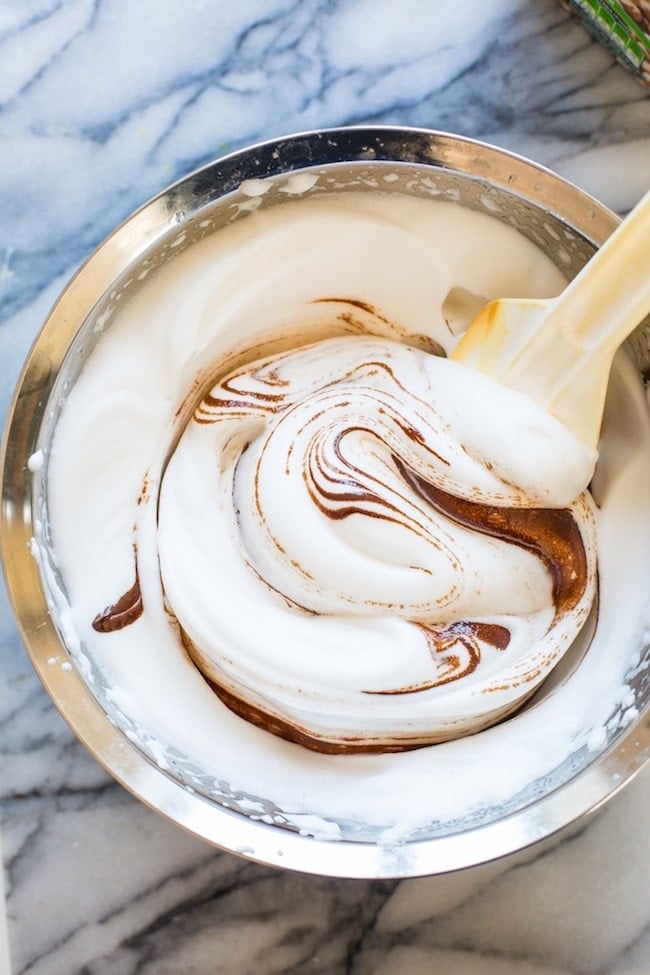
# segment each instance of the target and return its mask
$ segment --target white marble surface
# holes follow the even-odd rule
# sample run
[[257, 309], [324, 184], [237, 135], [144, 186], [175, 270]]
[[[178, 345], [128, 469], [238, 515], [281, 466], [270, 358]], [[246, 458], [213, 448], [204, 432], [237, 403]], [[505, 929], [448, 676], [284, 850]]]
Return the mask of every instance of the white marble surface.
[[[410, 0], [183, 0], [0, 0], [0, 415], [3, 419], [21, 362], [52, 300], [78, 264], [117, 222], [168, 182], [222, 152], [255, 140], [310, 127], [370, 121], [444, 128], [485, 139], [537, 158], [622, 212], [632, 206], [650, 184], [650, 93], [624, 72], [554, 0], [462, 0], [452, 5]], [[30, 667], [3, 596], [0, 600], [0, 687], [2, 832], [12, 975], [143, 975], [281, 973], [555, 975], [650, 974], [650, 769], [574, 836], [514, 859], [446, 878], [373, 883], [333, 881], [273, 871], [215, 851], [160, 819], [114, 784], [76, 741], [51, 705]]]

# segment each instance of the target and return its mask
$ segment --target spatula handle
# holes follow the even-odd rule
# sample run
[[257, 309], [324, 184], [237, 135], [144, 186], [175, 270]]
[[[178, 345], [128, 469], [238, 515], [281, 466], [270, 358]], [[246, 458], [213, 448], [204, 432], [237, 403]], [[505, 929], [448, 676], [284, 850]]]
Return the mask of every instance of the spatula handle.
[[544, 327], [556, 328], [578, 345], [596, 354], [613, 352], [650, 310], [650, 192], [648, 192], [564, 291], [549, 315]]
[[485, 306], [471, 324], [452, 354], [453, 358], [480, 370], [505, 385], [526, 393], [559, 419], [590, 448], [597, 444], [612, 358], [617, 348], [650, 311], [650, 195], [649, 191], [582, 270], [557, 298], [541, 301], [506, 299], [494, 301]]
[[549, 406], [562, 396], [576, 377], [593, 367], [607, 371], [613, 354], [621, 343], [650, 311], [650, 193], [649, 191], [561, 294], [547, 305], [527, 335], [504, 364], [499, 378], [504, 384], [529, 391], [530, 395]]

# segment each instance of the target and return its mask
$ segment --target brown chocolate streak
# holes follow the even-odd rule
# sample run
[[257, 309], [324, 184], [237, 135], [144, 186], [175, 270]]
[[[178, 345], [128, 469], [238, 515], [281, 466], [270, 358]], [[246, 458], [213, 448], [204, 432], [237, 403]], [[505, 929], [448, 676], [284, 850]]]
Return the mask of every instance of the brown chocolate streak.
[[363, 311], [372, 316], [385, 323], [390, 324], [389, 320], [377, 311], [376, 307], [362, 300], [345, 297], [330, 297], [326, 298], [312, 299], [312, 304], [339, 304], [348, 305]]
[[[481, 662], [481, 651], [479, 642], [486, 643], [501, 651], [506, 649], [510, 641], [510, 632], [505, 626], [479, 621], [456, 621], [442, 629], [438, 629], [419, 624], [426, 638], [432, 658], [436, 655], [443, 655], [442, 663], [447, 665], [447, 669], [434, 679], [409, 686], [381, 691], [364, 691], [368, 695], [384, 696], [401, 695], [421, 692], [451, 683], [473, 673]], [[468, 659], [464, 667], [460, 669], [460, 660], [457, 654], [450, 653], [451, 649], [461, 643], [468, 653]]]
[[95, 631], [102, 633], [106, 633], [120, 630], [133, 623], [143, 614], [143, 604], [138, 575], [136, 566], [136, 575], [134, 585], [118, 599], [115, 603], [108, 606], [93, 619], [92, 626]]
[[[354, 432], [374, 437], [375, 433], [370, 427], [350, 426], [336, 434], [333, 444], [333, 451], [342, 468], [352, 472], [346, 477], [334, 477], [320, 464], [322, 479], [339, 487], [336, 491], [326, 489], [322, 481], [315, 487], [305, 477], [305, 482], [310, 498], [323, 514], [333, 520], [342, 520], [354, 514], [362, 514], [369, 517], [377, 517], [400, 523], [398, 507], [370, 489], [364, 487], [361, 482], [353, 477], [355, 473], [367, 480], [368, 475], [349, 461], [343, 456], [342, 443], [345, 437]], [[422, 434], [410, 425], [405, 425], [396, 420], [397, 424], [410, 439], [423, 445], [424, 441]], [[322, 499], [332, 502], [357, 502], [344, 507], [338, 506], [334, 508], [323, 503]], [[370, 511], [366, 506], [374, 503], [383, 509], [382, 513]], [[449, 462], [435, 451], [430, 451], [440, 462], [448, 466]], [[388, 516], [387, 511], [395, 512], [395, 517]], [[344, 486], [351, 490], [346, 491], [340, 490]]]
[[[364, 514], [370, 517], [389, 517], [385, 514], [380, 515], [368, 510], [365, 506], [374, 503], [380, 505], [383, 509], [397, 512], [397, 507], [362, 485], [360, 480], [355, 479], [353, 473], [364, 474], [361, 470], [345, 460], [341, 451], [341, 441], [347, 434], [355, 432], [362, 434], [372, 435], [374, 431], [364, 427], [350, 427], [336, 435], [333, 446], [335, 456], [343, 468], [348, 469], [351, 473], [345, 477], [333, 476], [320, 465], [323, 480], [336, 486], [337, 490], [328, 490], [321, 481], [315, 489], [310, 481], [305, 478], [306, 486], [311, 499], [323, 514], [333, 520], [342, 520], [353, 514]], [[323, 500], [327, 502], [357, 502], [343, 507], [329, 507]], [[342, 490], [345, 486], [349, 490]]]
[[270, 714], [262, 708], [248, 702], [234, 694], [203, 674], [204, 678], [223, 704], [240, 717], [252, 724], [283, 739], [324, 754], [347, 754], [362, 753], [366, 754], [400, 752], [423, 747], [427, 742], [409, 739], [387, 741], [382, 739], [377, 741], [361, 741], [345, 737], [329, 740], [307, 731], [276, 715]]
[[503, 507], [474, 502], [448, 494], [409, 469], [397, 456], [394, 460], [402, 476], [420, 496], [437, 510], [463, 526], [518, 545], [534, 554], [542, 560], [550, 573], [553, 583], [553, 597], [556, 618], [571, 611], [578, 603], [585, 589], [588, 575], [587, 560], [581, 533], [570, 509]]
[[[475, 502], [451, 495], [420, 476], [394, 455], [393, 459], [402, 477], [422, 499], [449, 518], [466, 527], [520, 546], [540, 558], [552, 576], [555, 619], [576, 607], [584, 591], [588, 574], [586, 554], [580, 531], [571, 511], [566, 508], [558, 509], [502, 507]], [[408, 687], [367, 693], [387, 695], [415, 693], [453, 682], [473, 672], [479, 664], [481, 655], [479, 642], [487, 643], [499, 650], [506, 649], [510, 640], [509, 630], [502, 626], [474, 621], [457, 621], [442, 629], [424, 627], [431, 654], [447, 656], [448, 668], [435, 679]], [[468, 662], [460, 671], [458, 657], [448, 653], [456, 643], [461, 643], [468, 652]]]

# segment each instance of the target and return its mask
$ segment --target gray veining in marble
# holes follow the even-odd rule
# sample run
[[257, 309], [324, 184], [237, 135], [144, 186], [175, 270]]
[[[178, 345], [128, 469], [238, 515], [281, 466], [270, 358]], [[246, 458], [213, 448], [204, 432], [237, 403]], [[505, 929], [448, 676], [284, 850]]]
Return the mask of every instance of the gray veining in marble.
[[[629, 209], [650, 185], [650, 93], [622, 69], [555, 0], [458, 0], [454, 5], [409, 0], [249, 0], [230, 5], [220, 0], [1, 0], [0, 22], [0, 418], [4, 415], [23, 358], [48, 308], [74, 269], [111, 228], [148, 197], [208, 159], [253, 141], [306, 128], [372, 121], [446, 129], [497, 143], [552, 167], [621, 212]], [[377, 883], [332, 881], [275, 871], [217, 852], [153, 815], [114, 784], [74, 738], [47, 698], [24, 655], [3, 594], [0, 598], [0, 727], [2, 823], [13, 975], [152, 975], [252, 973], [511, 975], [647, 975], [650, 971], [650, 776], [647, 772], [579, 833], [518, 858], [446, 878]]]

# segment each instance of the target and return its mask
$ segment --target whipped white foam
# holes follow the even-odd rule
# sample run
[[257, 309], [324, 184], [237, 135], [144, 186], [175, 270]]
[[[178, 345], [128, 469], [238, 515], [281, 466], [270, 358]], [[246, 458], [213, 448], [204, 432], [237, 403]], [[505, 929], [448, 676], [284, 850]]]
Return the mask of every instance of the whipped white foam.
[[[532, 693], [581, 631], [597, 589], [595, 525], [587, 488], [595, 458], [556, 420], [530, 400], [449, 359], [392, 340], [349, 336], [317, 342], [249, 363], [223, 378], [196, 409], [167, 465], [160, 492], [158, 549], [167, 604], [178, 620], [194, 661], [222, 690], [276, 722], [287, 722], [284, 732], [319, 747], [392, 749], [443, 740], [491, 724]], [[476, 402], [483, 404], [480, 424], [476, 424]], [[543, 476], [554, 465], [556, 477]]]
[[[368, 334], [416, 348], [451, 350], [455, 341], [441, 310], [452, 287], [489, 297], [551, 296], [564, 285], [560, 273], [531, 243], [493, 218], [448, 204], [397, 195], [347, 193], [306, 199], [255, 211], [177, 255], [116, 313], [65, 399], [48, 462], [49, 522], [58, 565], [81, 653], [91, 660], [114, 718], [146, 750], [189, 785], [209, 790], [208, 781], [228, 782], [230, 791], [265, 798], [284, 814], [378, 827], [392, 839], [426, 824], [458, 818], [507, 802], [586, 745], [592, 747], [626, 693], [624, 682], [647, 619], [644, 584], [650, 565], [647, 543], [650, 437], [645, 399], [630, 363], [619, 356], [612, 385], [594, 491], [598, 509], [582, 517], [597, 524], [601, 589], [597, 632], [583, 661], [588, 635], [583, 635], [529, 709], [480, 734], [398, 755], [318, 755], [252, 726], [223, 705], [188, 658], [166, 606], [159, 571], [157, 504], [167, 458], [205, 390], [242, 362], [326, 338]], [[468, 387], [454, 375], [447, 391], [463, 400], [466, 439], [476, 434], [477, 454], [503, 454], [504, 471], [483, 471], [485, 490], [521, 492], [531, 453], [556, 440], [521, 435], [522, 405], [508, 411], [513, 427], [491, 421], [489, 452], [482, 444], [486, 418], [500, 394], [486, 392], [479, 376]], [[208, 483], [198, 473], [179, 501], [173, 461], [161, 502], [163, 571], [175, 604], [182, 592], [181, 575], [199, 565], [184, 543], [203, 540], [189, 521], [178, 523], [172, 509], [187, 508]], [[204, 606], [209, 606], [210, 583], [227, 613], [217, 616], [236, 644], [243, 629], [256, 630], [256, 604], [233, 557], [232, 538], [221, 546], [204, 546], [203, 557], [215, 567], [214, 583], [208, 577]], [[567, 504], [581, 489], [590, 460], [576, 459], [569, 442], [562, 461], [545, 459], [523, 491], [544, 495], [548, 471], [572, 472], [552, 503]], [[98, 612], [133, 587], [135, 541], [143, 612], [138, 620], [115, 632], [97, 633], [91, 625]], [[409, 653], [402, 623], [391, 618], [384, 639], [384, 680], [395, 666], [395, 635]], [[537, 594], [549, 586], [526, 556], [521, 568], [535, 617]], [[367, 631], [357, 623], [359, 648], [376, 643], [377, 632]], [[293, 540], [309, 540], [310, 526], [297, 522]], [[323, 674], [324, 656], [309, 662], [315, 681]], [[209, 478], [210, 448], [198, 451]], [[284, 532], [284, 504], [275, 513]], [[264, 495], [271, 508], [275, 500], [272, 488]]]

